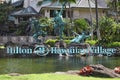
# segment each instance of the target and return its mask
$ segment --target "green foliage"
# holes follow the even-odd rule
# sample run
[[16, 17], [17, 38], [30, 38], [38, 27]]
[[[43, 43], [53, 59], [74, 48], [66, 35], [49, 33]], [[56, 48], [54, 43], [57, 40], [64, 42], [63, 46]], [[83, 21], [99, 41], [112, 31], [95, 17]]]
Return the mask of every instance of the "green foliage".
[[[105, 43], [101, 41], [95, 40], [86, 40], [86, 43], [90, 44], [91, 46], [95, 45], [99, 45], [100, 47], [100, 45], [105, 47], [119, 47], [120, 46], [120, 42], [117, 42]], [[55, 42], [59, 40], [56, 39], [48, 39], [45, 43], [51, 46], [54, 46]], [[70, 40], [64, 40], [64, 41], [67, 45], [70, 44]], [[100, 43], [101, 43], [102, 44], [100, 44]]]
[[95, 45], [97, 42], [97, 40], [86, 40], [86, 44], [87, 43], [91, 45]]
[[114, 41], [113, 36], [115, 36], [116, 31], [117, 29], [117, 25], [118, 25], [113, 19], [106, 17], [102, 17], [99, 21], [100, 32], [101, 36], [103, 42], [108, 43]]
[[57, 39], [52, 40], [54, 39], [48, 39], [45, 43], [48, 45], [53, 46], [54, 46], [54, 45], [57, 40]]
[[[109, 10], [108, 14], [108, 16], [113, 16], [114, 19], [118, 22], [120, 19], [119, 20], [120, 12], [120, 1], [118, 0], [107, 0], [108, 8], [109, 6], [108, 12]], [[117, 16], [113, 14], [113, 13], [117, 14]], [[110, 15], [109, 13], [110, 11], [111, 13]]]
[[78, 33], [82, 33], [83, 31], [87, 31], [88, 33], [89, 28], [89, 24], [84, 20], [86, 19], [75, 19], [74, 22], [74, 30]]
[[110, 1], [106, 1], [108, 2], [108, 6], [111, 8], [109, 9], [115, 11], [115, 9], [118, 13], [120, 10], [120, 1], [118, 0], [119, 1], [115, 0], [108, 0]]
[[63, 36], [63, 39], [66, 40], [71, 40], [75, 37], [73, 36], [67, 37], [69, 36], [67, 36]]
[[70, 19], [66, 18], [64, 18], [64, 21], [66, 25], [65, 24], [64, 31], [63, 32], [64, 36], [70, 36], [71, 29], [70, 31], [71, 27], [70, 22]]
[[70, 40], [65, 40], [63, 41], [67, 44], [70, 44]]
[[26, 21], [21, 22], [18, 26], [18, 30], [17, 28], [16, 35], [20, 36], [18, 35], [25, 35], [26, 33], [26, 31], [25, 31], [28, 24]]
[[[52, 40], [54, 39], [48, 39], [45, 43], [51, 46], [54, 46], [55, 42], [59, 40], [56, 39]], [[64, 40], [65, 43], [68, 44], [70, 43], [70, 40]]]
[[[75, 37], [74, 36], [70, 36], [70, 37], [63, 35], [63, 39], [66, 40], [71, 40]], [[55, 36], [57, 37], [55, 38], [59, 40], [59, 36]]]
[[120, 42], [113, 42], [108, 44], [107, 43], [107, 47], [120, 47]]
[[120, 43], [120, 22], [118, 25], [117, 23], [115, 35], [113, 37], [113, 41], [119, 41]]
[[112, 42], [108, 43], [101, 41], [99, 41], [95, 44], [101, 46], [114, 48], [115, 47], [120, 47], [120, 42]]
[[44, 27], [44, 31], [46, 31], [48, 35], [54, 35], [53, 32], [53, 26], [52, 19], [45, 17], [46, 18], [41, 18], [39, 19], [40, 23], [40, 25], [48, 26], [45, 28]]
[[3, 24], [7, 22], [8, 16], [13, 9], [14, 9], [10, 4], [6, 3], [2, 4], [0, 4], [0, 24]]

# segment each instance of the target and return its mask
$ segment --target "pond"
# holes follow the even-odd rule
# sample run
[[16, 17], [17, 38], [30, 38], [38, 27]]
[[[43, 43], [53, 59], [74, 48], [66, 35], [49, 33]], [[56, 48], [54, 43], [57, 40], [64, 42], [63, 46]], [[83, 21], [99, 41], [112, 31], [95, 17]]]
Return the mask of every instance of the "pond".
[[60, 71], [76, 70], [78, 70], [87, 65], [92, 64], [102, 64], [107, 67], [109, 68], [113, 68], [117, 66], [120, 66], [120, 58], [118, 57], [95, 57], [91, 56], [89, 57], [48, 57], [32, 58], [0, 58], [0, 74], [13, 73], [31, 74], [34, 73], [46, 73]]

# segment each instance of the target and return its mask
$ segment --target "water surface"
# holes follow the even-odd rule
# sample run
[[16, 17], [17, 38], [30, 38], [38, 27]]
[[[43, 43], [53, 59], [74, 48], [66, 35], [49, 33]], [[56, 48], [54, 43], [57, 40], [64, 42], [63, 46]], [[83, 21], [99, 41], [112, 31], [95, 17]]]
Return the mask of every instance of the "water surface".
[[92, 57], [62, 57], [64, 58], [60, 57], [48, 57], [32, 58], [0, 58], [0, 74], [13, 73], [31, 74], [34, 73], [46, 73], [60, 71], [76, 70], [78, 70], [84, 66], [91, 64], [102, 64], [107, 67], [109, 68], [113, 68], [117, 66], [120, 66], [120, 58], [118, 57], [94, 57], [90, 56]]

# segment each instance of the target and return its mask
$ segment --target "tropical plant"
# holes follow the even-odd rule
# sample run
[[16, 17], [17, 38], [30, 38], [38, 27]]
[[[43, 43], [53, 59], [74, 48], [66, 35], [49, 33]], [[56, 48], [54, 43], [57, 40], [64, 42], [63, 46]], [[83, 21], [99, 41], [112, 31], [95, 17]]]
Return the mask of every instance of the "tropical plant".
[[110, 13], [111, 11], [112, 13], [112, 15], [115, 16], [115, 19], [118, 23], [118, 16], [120, 16], [120, 0], [107, 0]]
[[120, 23], [118, 23], [116, 27], [116, 31], [114, 36], [113, 37], [113, 41], [117, 41], [120, 42]]
[[[113, 38], [115, 35], [117, 27], [118, 24], [112, 19], [107, 17], [103, 17], [99, 20], [100, 34], [101, 34], [102, 42], [109, 43], [113, 41]], [[119, 36], [119, 35], [118, 34], [118, 36]]]
[[120, 46], [120, 42], [114, 42], [107, 44], [107, 47], [119, 47]]
[[78, 33], [82, 33], [83, 31], [88, 32], [89, 32], [90, 28], [89, 29], [89, 24], [87, 23], [85, 19], [75, 19], [74, 22], [74, 31], [76, 31]]
[[98, 40], [101, 40], [100, 29], [99, 31], [100, 28], [98, 24], [98, 2], [99, 1], [95, 0], [95, 4], [96, 16], [96, 26], [97, 36]]
[[[54, 3], [54, 2], [58, 2], [63, 3], [66, 1], [69, 7], [70, 20], [71, 24], [72, 23], [72, 19], [71, 12], [70, 3], [75, 3], [77, 1], [75, 0], [43, 0], [46, 1], [50, 1]], [[68, 27], [68, 24], [70, 26], [72, 26], [67, 23], [68, 30], [67, 28], [67, 34], [70, 35], [69, 32], [70, 34], [69, 30], [70, 32], [70, 27]], [[37, 5], [41, 6], [41, 5], [43, 1], [39, 1]], [[67, 11], [66, 9], [66, 14], [68, 14]]]
[[92, 10], [90, 2], [90, 0], [88, 0], [88, 3], [90, 12], [90, 16], [91, 24], [90, 23], [91, 29], [91, 38], [93, 41], [93, 27], [92, 14]]
[[97, 41], [98, 40], [86, 40], [85, 42], [91, 45], [96, 45]]
[[1, 25], [5, 24], [8, 20], [8, 16], [13, 9], [15, 9], [9, 4], [11, 3], [2, 3], [4, 4], [0, 4], [0, 23]]
[[[54, 46], [56, 41], [59, 41], [56, 39], [49, 39], [45, 42], [47, 45]], [[63, 41], [67, 44], [70, 44], [70, 40], [65, 40]]]
[[53, 35], [53, 31], [54, 33], [53, 28], [53, 24], [51, 19], [46, 17], [45, 18], [41, 18], [39, 19], [40, 23], [40, 25], [46, 26], [46, 28], [44, 28], [44, 31], [46, 31], [48, 35]]
[[18, 25], [18, 28], [15, 33], [16, 33], [17, 36], [24, 35], [28, 34], [27, 33], [26, 30], [26, 26], [28, 26], [28, 22], [24, 21], [22, 22]]

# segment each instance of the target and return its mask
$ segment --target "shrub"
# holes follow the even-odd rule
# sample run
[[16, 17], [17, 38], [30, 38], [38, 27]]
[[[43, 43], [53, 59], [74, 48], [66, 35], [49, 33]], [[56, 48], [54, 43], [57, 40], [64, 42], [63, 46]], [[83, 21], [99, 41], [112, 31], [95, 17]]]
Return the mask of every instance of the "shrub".
[[81, 33], [84, 31], [88, 31], [89, 29], [89, 25], [86, 21], [85, 19], [75, 19], [74, 22], [74, 31], [76, 31], [78, 33], [82, 32]]
[[107, 47], [120, 47], [120, 42], [113, 42], [108, 44], [107, 43]]
[[17, 36], [22, 35], [23, 35], [27, 34], [26, 29], [27, 24], [28, 26], [28, 22], [25, 21], [21, 22], [18, 26], [18, 30], [17, 28], [16, 35], [19, 35]]
[[[45, 42], [47, 45], [54, 46], [55, 42], [59, 40], [56, 39], [52, 40], [54, 39], [49, 39]], [[70, 43], [70, 40], [64, 40], [65, 43], [68, 44]]]
[[52, 40], [54, 39], [48, 39], [45, 43], [48, 45], [53, 46], [54, 46], [54, 45], [57, 40], [57, 39]]
[[14, 11], [14, 7], [13, 7], [8, 3], [2, 3], [4, 4], [0, 4], [0, 24], [2, 24], [2, 25], [6, 23], [8, 20], [8, 16], [13, 9]]
[[70, 40], [65, 40], [63, 41], [67, 44], [70, 44]]
[[87, 43], [91, 45], [95, 45], [97, 42], [97, 40], [86, 40], [86, 44]]
[[120, 39], [120, 23], [118, 24], [117, 25], [115, 35], [113, 35], [113, 41], [118, 41], [119, 43]]
[[100, 31], [101, 37], [103, 42], [108, 43], [113, 41], [113, 36], [115, 35], [117, 24], [113, 19], [106, 17], [102, 17], [99, 22]]
[[52, 19], [48, 18], [44, 17], [46, 18], [41, 18], [39, 19], [40, 25], [47, 26], [42, 29], [46, 32], [47, 32], [48, 35], [54, 35], [53, 32], [54, 34], [53, 29], [53, 24]]
[[[120, 42], [110, 42], [112, 43], [107, 43], [99, 44], [99, 46], [102, 45], [100, 46], [109, 47], [120, 47]], [[45, 43], [51, 46], [55, 46], [54, 45], [57, 40], [57, 39], [52, 40], [54, 39], [48, 39]], [[87, 43], [91, 45], [98, 45], [98, 40], [86, 40], [86, 44]], [[64, 40], [64, 41], [67, 45], [70, 44], [70, 40]]]

